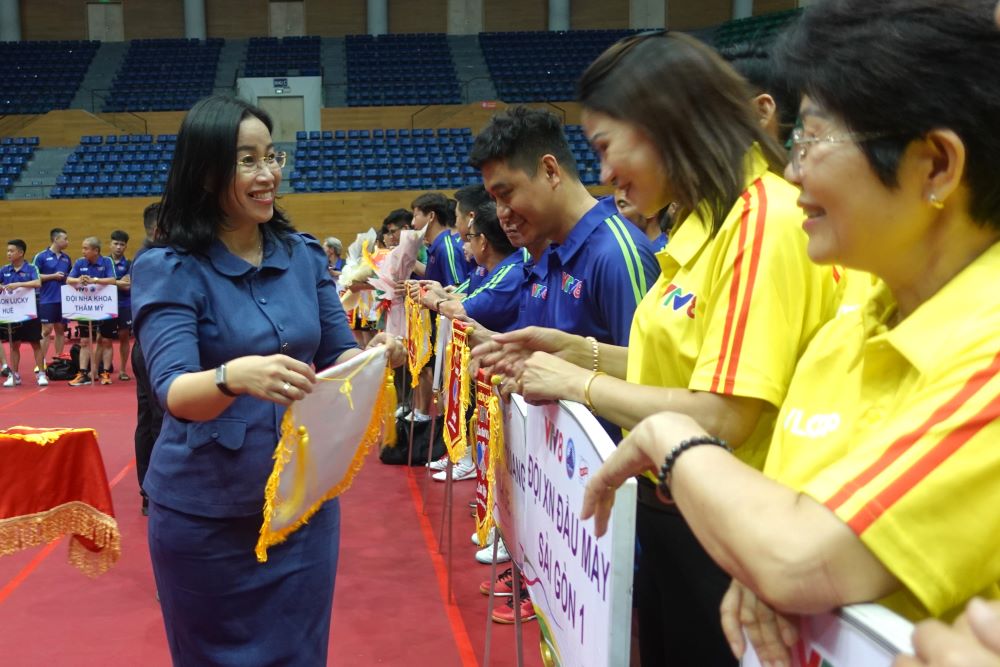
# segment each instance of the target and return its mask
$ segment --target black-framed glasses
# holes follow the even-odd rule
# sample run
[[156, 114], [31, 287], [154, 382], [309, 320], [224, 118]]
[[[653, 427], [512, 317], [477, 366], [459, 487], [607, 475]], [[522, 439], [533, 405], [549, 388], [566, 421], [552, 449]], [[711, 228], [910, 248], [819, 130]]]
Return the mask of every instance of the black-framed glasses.
[[282, 169], [286, 163], [287, 157], [287, 153], [283, 151], [278, 151], [267, 155], [259, 159], [251, 155], [247, 155], [237, 160], [237, 166], [242, 173], [249, 174], [253, 174], [263, 170], [265, 167], [272, 172]]
[[471, 242], [474, 237], [481, 236], [484, 234], [482, 233], [477, 233], [469, 232], [471, 233], [467, 233], [463, 236], [463, 240], [466, 242]]

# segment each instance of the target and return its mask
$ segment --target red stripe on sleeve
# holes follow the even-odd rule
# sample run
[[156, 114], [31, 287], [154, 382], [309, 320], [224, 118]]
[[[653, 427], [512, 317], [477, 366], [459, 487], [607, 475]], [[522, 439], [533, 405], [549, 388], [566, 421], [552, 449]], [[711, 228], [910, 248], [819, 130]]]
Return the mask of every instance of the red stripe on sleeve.
[[859, 536], [909, 491], [970, 440], [983, 428], [1000, 417], [1000, 394], [976, 415], [949, 433], [936, 445], [850, 518], [846, 523]]
[[902, 436], [890, 445], [882, 455], [865, 470], [846, 484], [824, 504], [834, 512], [850, 499], [855, 493], [873, 480], [903, 455], [906, 451], [923, 437], [935, 426], [951, 416], [1000, 372], [1000, 351], [989, 365], [973, 374], [956, 394], [932, 413], [918, 428]]
[[732, 325], [736, 314], [738, 297], [741, 278], [745, 238], [746, 240], [751, 198], [748, 192], [744, 192], [741, 197], [744, 201], [744, 207], [741, 214], [739, 242], [739, 249], [734, 261], [729, 301], [721, 348], [719, 354], [715, 371], [710, 389], [714, 393], [719, 393], [719, 386], [726, 359]]
[[726, 376], [723, 393], [731, 395], [735, 387], [736, 378], [755, 281], [759, 266], [767, 209], [767, 197], [762, 180], [758, 179], [754, 184], [757, 195], [757, 212], [752, 251], [748, 271], [747, 285], [740, 311], [735, 333], [732, 353]]

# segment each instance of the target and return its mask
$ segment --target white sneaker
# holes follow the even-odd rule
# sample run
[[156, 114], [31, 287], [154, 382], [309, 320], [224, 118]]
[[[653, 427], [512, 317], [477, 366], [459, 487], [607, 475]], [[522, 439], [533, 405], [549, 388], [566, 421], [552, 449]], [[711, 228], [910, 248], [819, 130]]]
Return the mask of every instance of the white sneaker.
[[424, 465], [432, 470], [437, 471], [442, 471], [446, 470], [449, 457], [447, 453], [440, 458]]
[[[476, 478], [476, 466], [470, 462], [461, 461], [453, 467], [452, 476], [453, 481], [462, 481]], [[432, 476], [435, 481], [443, 482], [447, 480], [447, 471], [446, 469], [436, 473]]]
[[3, 383], [3, 387], [13, 387], [21, 384], [21, 379], [18, 373], [12, 372], [7, 378], [7, 380]]
[[48, 378], [44, 372], [38, 372], [36, 377], [38, 386], [48, 386], [49, 382]]
[[471, 537], [471, 541], [475, 546], [480, 547], [487, 546], [491, 546], [495, 538], [495, 528], [491, 528], [487, 535], [486, 542], [485, 546], [480, 544], [477, 532], [474, 532]]
[[[491, 564], [493, 561], [493, 546], [492, 544], [477, 551], [475, 558], [479, 563], [486, 564]], [[500, 538], [497, 548], [497, 553], [496, 562], [499, 563], [510, 561], [510, 556], [505, 545], [504, 541]]]
[[409, 406], [405, 405], [399, 405], [395, 412], [395, 418], [399, 418], [410, 412]]

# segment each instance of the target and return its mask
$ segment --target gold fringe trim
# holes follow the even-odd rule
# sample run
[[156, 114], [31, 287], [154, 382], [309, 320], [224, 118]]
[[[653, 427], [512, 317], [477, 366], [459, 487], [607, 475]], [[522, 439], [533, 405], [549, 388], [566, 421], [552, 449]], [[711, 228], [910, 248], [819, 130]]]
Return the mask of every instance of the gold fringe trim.
[[394, 372], [391, 368], [387, 371], [384, 388], [386, 393], [386, 400], [384, 401], [383, 426], [383, 445], [387, 447], [395, 447], [397, 444], [397, 432], [395, 426], [395, 413], [398, 406], [398, 398], [395, 383], [395, 376]]
[[[372, 446], [381, 441], [384, 421], [386, 394], [386, 383], [383, 377], [366, 429], [343, 479], [306, 510], [296, 522], [277, 531], [271, 531], [271, 524], [274, 519], [281, 473], [291, 458], [294, 448], [300, 448], [303, 434], [308, 439], [308, 434], [304, 426], [295, 427], [293, 410], [290, 406], [282, 420], [282, 436], [276, 446], [274, 455], [275, 465], [265, 487], [265, 499], [263, 513], [263, 521], [255, 551], [258, 562], [263, 563], [267, 561], [267, 548], [283, 542], [294, 532], [307, 523], [323, 504], [349, 489]], [[346, 378], [322, 378], [327, 381], [343, 381], [347, 387], [351, 377], [367, 364], [363, 364]], [[293, 489], [293, 497], [297, 495], [300, 481], [304, 487], [304, 476], [301, 481], [297, 476]], [[386, 373], [391, 370], [387, 366]]]
[[[0, 556], [8, 555], [20, 550], [49, 543], [67, 534], [71, 535], [68, 561], [87, 576], [96, 577], [108, 571], [119, 558], [121, 551], [121, 539], [116, 519], [81, 501], [72, 501], [42, 512], [0, 520]], [[94, 551], [79, 541], [76, 536], [89, 540], [98, 550]]]
[[[14, 426], [0, 432], [3, 436], [14, 439], [24, 441], [29, 443], [43, 446], [51, 444], [57, 441], [64, 435], [70, 433], [78, 433], [91, 432], [97, 435], [96, 431], [91, 428], [70, 428], [48, 429], [37, 429], [25, 426]], [[13, 431], [31, 431], [20, 433]]]
[[407, 295], [404, 304], [405, 314], [407, 325], [407, 362], [411, 377], [411, 387], [415, 388], [419, 383], [419, 374], [429, 360], [432, 355], [430, 335], [431, 320], [429, 311]]

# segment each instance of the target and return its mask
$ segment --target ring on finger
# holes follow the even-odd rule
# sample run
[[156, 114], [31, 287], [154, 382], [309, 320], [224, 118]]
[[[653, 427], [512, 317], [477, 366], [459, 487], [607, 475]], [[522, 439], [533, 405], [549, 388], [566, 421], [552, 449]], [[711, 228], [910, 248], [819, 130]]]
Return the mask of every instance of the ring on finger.
[[291, 388], [291, 387], [290, 383], [286, 381], [282, 385], [281, 389], [282, 393], [287, 394], [287, 393]]

